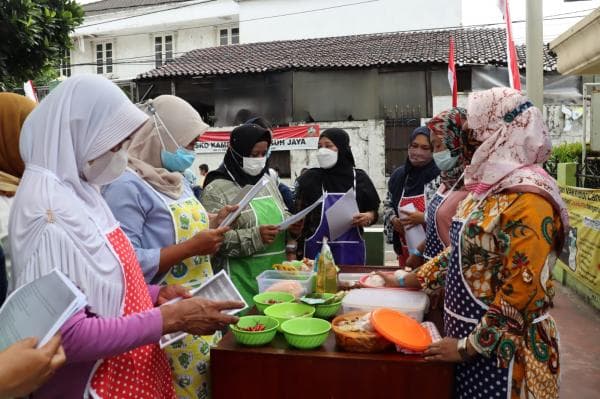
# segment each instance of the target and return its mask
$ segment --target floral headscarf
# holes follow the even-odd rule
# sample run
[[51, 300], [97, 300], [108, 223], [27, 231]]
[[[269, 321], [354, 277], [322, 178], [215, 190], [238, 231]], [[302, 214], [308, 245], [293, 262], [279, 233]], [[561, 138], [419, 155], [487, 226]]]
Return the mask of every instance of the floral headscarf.
[[453, 157], [457, 157], [457, 161], [454, 167], [447, 171], [440, 171], [441, 182], [449, 189], [456, 184], [456, 188], [463, 187], [463, 182], [457, 182], [463, 173], [466, 167], [471, 161], [473, 155], [479, 144], [470, 137], [468, 132], [462, 128], [467, 120], [467, 112], [465, 108], [456, 107], [443, 111], [435, 116], [428, 122], [428, 126], [432, 133], [440, 138]]
[[473, 130], [473, 138], [482, 143], [473, 155], [471, 163], [465, 170], [465, 186], [477, 197], [481, 198], [487, 195], [504, 191], [511, 192], [533, 192], [546, 198], [561, 215], [563, 227], [568, 232], [568, 214], [555, 180], [546, 173], [540, 165], [549, 158], [551, 151], [551, 141], [540, 110], [532, 105], [530, 101], [518, 91], [510, 88], [494, 88], [489, 90], [471, 93], [469, 97], [467, 111], [468, 126]]

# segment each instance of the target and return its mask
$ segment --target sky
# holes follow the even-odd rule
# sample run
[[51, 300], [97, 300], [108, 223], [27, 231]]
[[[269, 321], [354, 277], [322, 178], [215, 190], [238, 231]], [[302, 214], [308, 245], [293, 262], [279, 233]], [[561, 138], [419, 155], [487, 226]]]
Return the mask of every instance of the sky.
[[[594, 9], [600, 7], [600, 0], [591, 0], [567, 2], [563, 0], [543, 0], [544, 26], [544, 42], [549, 42], [565, 31]], [[502, 23], [502, 16], [497, 6], [498, 0], [462, 0], [463, 25], [472, 25]], [[525, 0], [509, 0], [510, 11], [513, 22], [513, 37], [517, 44], [525, 43], [525, 23], [520, 21], [524, 21], [526, 14]], [[81, 4], [91, 3], [99, 0], [76, 0]], [[441, 7], [448, 3], [444, 0], [439, 0]], [[288, 0], [292, 1], [302, 1], [300, 0]]]

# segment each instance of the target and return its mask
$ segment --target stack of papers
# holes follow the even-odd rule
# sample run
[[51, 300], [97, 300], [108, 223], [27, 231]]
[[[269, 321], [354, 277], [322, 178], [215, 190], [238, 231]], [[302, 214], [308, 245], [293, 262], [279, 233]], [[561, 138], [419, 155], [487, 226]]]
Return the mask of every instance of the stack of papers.
[[[426, 238], [426, 234], [424, 229], [422, 225], [417, 225], [409, 228], [405, 228], [405, 237], [408, 249], [416, 249]], [[416, 212], [417, 210], [412, 203], [407, 203], [409, 204], [399, 207], [399, 211]], [[400, 213], [399, 218], [404, 219], [407, 217]]]
[[[266, 185], [269, 183], [270, 179], [267, 175], [263, 175], [263, 176], [255, 185], [251, 186], [245, 186], [241, 191], [236, 198], [236, 201], [240, 195], [244, 194], [237, 204], [239, 206], [237, 210], [227, 215], [220, 224], [219, 227], [223, 227], [230, 226], [237, 218], [241, 213]], [[229, 205], [237, 205], [235, 200], [234, 203]]]
[[38, 339], [38, 347], [45, 345], [58, 331], [68, 319], [87, 305], [86, 296], [58, 269], [55, 269], [48, 274], [15, 290], [6, 300], [0, 311], [0, 352], [16, 342], [33, 336]]
[[295, 223], [303, 219], [313, 210], [323, 202], [324, 198], [324, 193], [320, 198], [316, 200], [313, 204], [280, 223], [278, 226], [280, 230], [285, 230]]
[[[205, 282], [199, 287], [190, 291], [193, 296], [197, 296], [214, 301], [239, 301], [245, 304], [244, 308], [230, 310], [224, 313], [232, 315], [240, 312], [248, 308], [247, 304], [224, 270], [222, 270]], [[184, 332], [174, 332], [176, 333], [166, 334], [161, 338], [160, 343], [161, 348], [183, 339], [188, 334]], [[176, 298], [165, 303], [164, 305], [179, 302], [183, 298]]]
[[329, 240], [334, 241], [353, 227], [352, 222], [354, 216], [360, 212], [357, 204], [355, 190], [352, 188], [347, 192], [325, 212], [329, 228], [330, 235]]

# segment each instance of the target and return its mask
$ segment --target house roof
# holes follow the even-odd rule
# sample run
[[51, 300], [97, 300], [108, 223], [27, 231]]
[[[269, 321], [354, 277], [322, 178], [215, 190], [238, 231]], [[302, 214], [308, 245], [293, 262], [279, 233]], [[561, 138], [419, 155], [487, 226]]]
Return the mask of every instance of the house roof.
[[121, 11], [128, 9], [141, 7], [154, 6], [172, 3], [186, 2], [192, 0], [103, 0], [82, 5], [82, 7], [86, 15], [93, 15]]
[[[449, 36], [453, 35], [456, 45], [456, 61], [458, 65], [479, 64], [506, 65], [505, 34], [504, 29], [464, 29], [402, 32], [267, 42], [215, 47], [192, 50], [161, 67], [139, 75], [137, 79], [142, 79], [242, 74], [292, 70], [313, 70], [391, 66], [406, 64], [446, 64], [448, 57]], [[556, 71], [556, 58], [545, 46], [545, 71]], [[518, 46], [517, 51], [520, 69], [525, 67], [525, 46]]]

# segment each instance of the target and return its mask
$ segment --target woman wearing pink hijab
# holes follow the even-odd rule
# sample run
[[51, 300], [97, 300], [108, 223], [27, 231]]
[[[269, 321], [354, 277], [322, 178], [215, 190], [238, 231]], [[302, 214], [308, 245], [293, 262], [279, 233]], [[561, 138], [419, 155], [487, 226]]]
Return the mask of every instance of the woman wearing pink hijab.
[[427, 292], [445, 287], [445, 338], [431, 345], [425, 354], [428, 360], [457, 362], [455, 388], [457, 398], [558, 398], [559, 359], [558, 334], [554, 320], [548, 312], [554, 293], [550, 275], [563, 243], [564, 232], [568, 227], [568, 217], [556, 183], [540, 166], [550, 156], [551, 142], [540, 110], [517, 91], [505, 87], [470, 94], [467, 110], [467, 128], [470, 136], [480, 144], [465, 172], [465, 185], [470, 193], [459, 206], [450, 230], [451, 246], [415, 273], [399, 277], [395, 285], [421, 287]]

